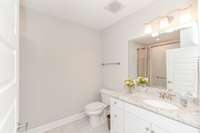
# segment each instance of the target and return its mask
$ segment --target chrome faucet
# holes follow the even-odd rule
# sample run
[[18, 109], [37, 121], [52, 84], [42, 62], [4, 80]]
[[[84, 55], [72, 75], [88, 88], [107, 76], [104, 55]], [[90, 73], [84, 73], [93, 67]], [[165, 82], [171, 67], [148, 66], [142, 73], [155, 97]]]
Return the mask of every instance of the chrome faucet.
[[160, 92], [160, 98], [164, 100], [166, 99], [171, 101], [171, 99], [172, 101], [174, 97], [175, 99], [176, 95], [174, 94], [172, 94], [172, 90], [171, 89], [167, 89], [165, 90]]

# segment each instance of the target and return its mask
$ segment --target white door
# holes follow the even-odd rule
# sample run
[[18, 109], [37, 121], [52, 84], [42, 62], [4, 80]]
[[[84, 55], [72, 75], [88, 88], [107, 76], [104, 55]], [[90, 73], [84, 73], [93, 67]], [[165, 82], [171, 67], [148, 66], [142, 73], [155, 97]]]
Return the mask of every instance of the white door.
[[198, 80], [199, 62], [199, 48], [197, 47], [188, 47], [186, 48], [182, 48], [170, 50], [167, 51], [167, 87], [168, 89], [172, 89], [181, 94], [184, 93], [191, 92], [195, 97], [197, 96], [198, 86]]
[[16, 123], [18, 119], [18, 96], [17, 98], [18, 92], [18, 27], [19, 5], [19, 1], [17, 0], [0, 0], [0, 133], [16, 133]]
[[124, 115], [125, 115], [124, 121], [125, 120], [124, 130], [125, 132], [123, 133], [150, 133], [151, 129], [151, 124], [148, 122], [144, 120], [132, 113], [127, 111], [126, 110]]

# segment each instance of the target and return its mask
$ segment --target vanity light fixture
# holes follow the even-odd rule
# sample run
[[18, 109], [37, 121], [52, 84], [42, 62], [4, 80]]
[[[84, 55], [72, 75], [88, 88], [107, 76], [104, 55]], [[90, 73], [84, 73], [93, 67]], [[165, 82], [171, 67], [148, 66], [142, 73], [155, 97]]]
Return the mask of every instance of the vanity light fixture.
[[163, 16], [155, 18], [149, 22], [145, 24], [145, 28], [144, 33], [147, 34], [151, 34], [153, 38], [159, 36], [159, 33], [166, 32], [173, 32], [174, 30], [179, 28], [191, 26], [194, 18], [192, 10], [192, 6], [190, 5], [189, 7], [182, 9], [177, 9], [173, 11], [172, 11], [165, 16]]
[[152, 25], [148, 23], [149, 24], [145, 24], [145, 32], [144, 30], [145, 34], [151, 34], [152, 32]]

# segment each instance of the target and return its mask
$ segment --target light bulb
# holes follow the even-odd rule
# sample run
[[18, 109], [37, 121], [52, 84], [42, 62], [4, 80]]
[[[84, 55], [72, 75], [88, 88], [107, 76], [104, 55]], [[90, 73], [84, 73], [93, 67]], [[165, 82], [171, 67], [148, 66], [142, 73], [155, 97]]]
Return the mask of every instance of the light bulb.
[[186, 9], [182, 11], [180, 15], [180, 21], [181, 25], [188, 24], [192, 22], [192, 17], [191, 13], [189, 9]]
[[152, 28], [151, 24], [147, 24], [145, 25], [145, 29], [144, 33], [147, 34], [151, 34], [152, 32]]

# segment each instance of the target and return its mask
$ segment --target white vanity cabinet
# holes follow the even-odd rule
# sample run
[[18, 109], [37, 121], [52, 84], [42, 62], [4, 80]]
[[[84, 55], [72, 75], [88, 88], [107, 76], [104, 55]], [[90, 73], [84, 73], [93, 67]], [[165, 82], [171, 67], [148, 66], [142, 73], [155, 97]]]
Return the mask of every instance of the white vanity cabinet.
[[125, 120], [124, 123], [124, 132], [127, 133], [145, 133], [149, 132], [151, 128], [151, 124], [138, 116], [137, 116], [131, 112], [129, 112], [125, 111], [124, 120]]
[[110, 109], [111, 113], [111, 133], [123, 133], [124, 125], [124, 103], [120, 101], [115, 99], [111, 99], [111, 111]]
[[[146, 110], [126, 103], [124, 103], [124, 107], [125, 107], [124, 111], [125, 117], [124, 119], [125, 123], [124, 133], [199, 133], [199, 130], [197, 129], [181, 123], [174, 120], [168, 119], [168, 118]], [[131, 127], [134, 127], [134, 124], [137, 123], [136, 126], [138, 127], [139, 123], [144, 124], [143, 126], [139, 126], [139, 128], [133, 128], [132, 129], [132, 131], [130, 131]]]
[[159, 126], [151, 125], [153, 124], [149, 122], [130, 112], [125, 112], [125, 119], [124, 132], [127, 133], [171, 133], [171, 132], [161, 128]]
[[160, 126], [154, 125], [149, 121], [144, 118], [142, 117], [144, 116], [136, 115], [138, 114], [133, 112], [135, 111], [131, 111], [131, 108], [130, 110], [128, 106], [128, 109], [125, 109], [124, 116], [125, 116], [124, 118], [125, 122], [124, 127], [124, 133], [173, 133], [169, 131], [159, 127]]
[[111, 133], [200, 133], [200, 131], [196, 128], [186, 125], [174, 120], [168, 118], [157, 114], [142, 108], [120, 101], [121, 100], [112, 99], [111, 102]]

